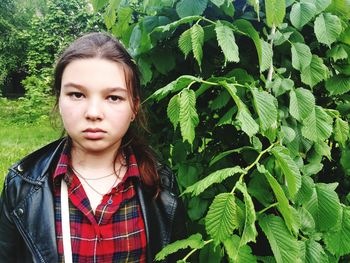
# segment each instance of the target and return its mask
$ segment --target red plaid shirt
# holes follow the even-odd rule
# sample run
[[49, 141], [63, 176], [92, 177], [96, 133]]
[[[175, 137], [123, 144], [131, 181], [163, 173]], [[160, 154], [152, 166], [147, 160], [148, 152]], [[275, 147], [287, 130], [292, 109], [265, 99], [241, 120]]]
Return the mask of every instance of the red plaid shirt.
[[132, 181], [132, 177], [139, 179], [139, 173], [135, 157], [132, 153], [128, 156], [128, 170], [120, 183], [107, 194], [103, 196], [102, 202], [98, 205], [94, 214], [91, 208], [88, 198], [78, 177], [68, 168], [70, 147], [66, 145], [64, 150], [60, 157], [59, 161], [53, 176], [54, 184], [56, 235], [58, 250], [59, 262], [64, 262], [62, 234], [60, 188], [62, 177], [66, 182], [68, 187], [71, 241], [72, 246], [73, 262], [146, 262], [146, 235], [144, 229], [144, 224], [138, 199]]

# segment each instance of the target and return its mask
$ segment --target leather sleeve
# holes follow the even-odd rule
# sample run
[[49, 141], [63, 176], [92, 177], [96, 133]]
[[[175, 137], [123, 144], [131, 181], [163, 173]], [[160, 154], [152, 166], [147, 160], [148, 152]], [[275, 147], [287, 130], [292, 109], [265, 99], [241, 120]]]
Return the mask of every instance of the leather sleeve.
[[5, 182], [0, 199], [0, 262], [17, 262], [18, 250], [20, 242], [20, 235], [17, 229], [10, 216], [12, 210], [9, 206], [9, 203], [7, 191], [9, 191], [8, 186], [5, 178]]

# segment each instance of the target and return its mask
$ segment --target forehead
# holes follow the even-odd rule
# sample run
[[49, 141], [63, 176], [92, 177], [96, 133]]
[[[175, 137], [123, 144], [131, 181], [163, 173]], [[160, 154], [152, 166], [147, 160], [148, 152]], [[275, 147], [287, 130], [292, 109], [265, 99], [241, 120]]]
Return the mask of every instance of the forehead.
[[78, 59], [73, 61], [66, 66], [63, 72], [62, 77], [61, 88], [67, 85], [67, 83], [74, 83], [82, 86], [88, 88], [103, 88], [118, 87], [122, 88], [127, 89], [126, 81], [126, 77], [124, 67], [119, 63], [110, 60], [99, 58], [90, 58], [86, 59]]

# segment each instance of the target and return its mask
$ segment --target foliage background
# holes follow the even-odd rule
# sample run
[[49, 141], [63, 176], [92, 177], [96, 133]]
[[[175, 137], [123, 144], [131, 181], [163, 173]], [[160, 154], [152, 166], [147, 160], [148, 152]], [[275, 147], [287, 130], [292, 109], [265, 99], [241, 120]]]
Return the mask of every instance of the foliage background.
[[[78, 33], [94, 29], [103, 30], [102, 19], [107, 30], [119, 38], [135, 58], [142, 72], [145, 98], [144, 105], [150, 107], [150, 122], [153, 133], [148, 137], [160, 156], [171, 165], [176, 174], [188, 210], [190, 238], [171, 245], [158, 254], [158, 260], [179, 249], [189, 248], [183, 262], [349, 262], [350, 245], [349, 166], [350, 145], [349, 141], [350, 39], [350, 2], [346, 0], [289, 0], [241, 1], [219, 0], [128, 0], [92, 0], [95, 15], [83, 8], [89, 4], [82, 2], [72, 16], [70, 1], [47, 2], [45, 20], [33, 20], [30, 33], [22, 33], [33, 42], [29, 42], [26, 63], [26, 99], [30, 106], [24, 112], [50, 100], [47, 96], [52, 60], [62, 46]], [[67, 22], [67, 28], [79, 29], [73, 32], [60, 25]], [[71, 24], [66, 21], [70, 17], [77, 19]], [[57, 36], [68, 37], [61, 43]], [[32, 105], [36, 98], [44, 99]], [[68, 5], [62, 10], [59, 3]], [[169, 116], [167, 120], [157, 116]], [[82, 26], [75, 26], [78, 20]]]

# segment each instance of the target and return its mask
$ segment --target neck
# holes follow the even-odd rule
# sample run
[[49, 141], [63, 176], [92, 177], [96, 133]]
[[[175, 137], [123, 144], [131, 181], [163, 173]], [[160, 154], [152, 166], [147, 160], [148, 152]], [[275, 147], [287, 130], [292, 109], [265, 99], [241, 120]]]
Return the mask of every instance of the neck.
[[107, 174], [112, 172], [119, 168], [121, 164], [122, 159], [119, 155], [116, 159], [116, 154], [118, 149], [111, 149], [107, 151], [99, 152], [87, 152], [77, 146], [73, 146], [71, 152], [71, 165], [77, 170], [82, 172], [89, 177], [98, 174]]

